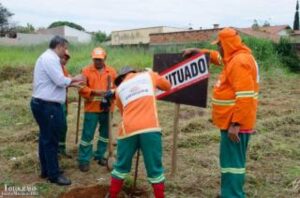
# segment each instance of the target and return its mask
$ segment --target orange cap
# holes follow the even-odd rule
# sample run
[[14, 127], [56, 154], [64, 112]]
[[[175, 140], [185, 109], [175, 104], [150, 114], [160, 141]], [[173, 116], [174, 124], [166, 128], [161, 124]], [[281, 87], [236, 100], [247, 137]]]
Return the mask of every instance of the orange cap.
[[238, 35], [238, 33], [235, 29], [231, 28], [226, 28], [222, 29], [221, 31], [219, 31], [217, 39], [211, 42], [212, 45], [214, 45], [227, 38], [232, 37]]
[[92, 59], [105, 59], [107, 54], [106, 54], [105, 50], [99, 47], [95, 48], [94, 49], [92, 52]]

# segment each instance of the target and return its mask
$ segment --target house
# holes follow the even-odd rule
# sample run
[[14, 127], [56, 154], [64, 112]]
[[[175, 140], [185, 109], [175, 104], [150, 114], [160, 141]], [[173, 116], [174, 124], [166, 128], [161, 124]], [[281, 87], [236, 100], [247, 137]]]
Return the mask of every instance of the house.
[[112, 31], [111, 36], [111, 44], [114, 45], [130, 45], [149, 44], [150, 42], [150, 34], [157, 33], [162, 33], [186, 30], [185, 28], [180, 28], [164, 26], [158, 26], [154, 27], [149, 27], [134, 29], [116, 31]]
[[275, 26], [271, 26], [254, 28], [248, 27], [250, 28], [236, 28], [237, 32], [238, 31], [242, 34], [259, 38], [262, 38], [271, 40], [278, 43], [281, 37], [286, 37], [290, 36], [291, 31], [292, 31], [289, 25], [277, 25]]
[[49, 43], [50, 40], [56, 35], [62, 36], [66, 38], [67, 40], [71, 42], [86, 43], [90, 42], [92, 39], [92, 35], [88, 33], [66, 26], [61, 26], [59, 27], [39, 30], [35, 33], [16, 33], [16, 34], [15, 38], [8, 38], [6, 37], [0, 38], [0, 45], [35, 45], [43, 43]]
[[39, 30], [38, 29], [37, 34], [48, 35], [57, 35], [62, 36], [72, 41], [83, 43], [87, 43], [91, 41], [92, 39], [92, 35], [86, 32], [75, 29], [68, 26], [61, 26], [57, 27], [51, 28]]
[[214, 25], [214, 28], [210, 29], [189, 30], [172, 32], [166, 33], [154, 33], [150, 34], [150, 45], [156, 45], [175, 44], [193, 43], [200, 42], [209, 41], [213, 38], [216, 37], [217, 33], [221, 28], [218, 27], [220, 26]]
[[[166, 33], [154, 33], [150, 34], [150, 44], [153, 45], [176, 44], [189, 43], [193, 43], [209, 41], [217, 37], [218, 31], [222, 29], [218, 24], [214, 24], [213, 29], [202, 29], [196, 30], [182, 31]], [[279, 42], [281, 37], [290, 37], [291, 39], [298, 40], [300, 39], [300, 35], [299, 32], [291, 30], [290, 26], [286, 25], [278, 25], [276, 26], [260, 27], [256, 29], [250, 28], [234, 28], [241, 34], [242, 34], [259, 38], [269, 39], [275, 42]]]
[[[294, 30], [290, 33], [290, 37], [291, 43], [300, 43], [300, 30]], [[300, 49], [299, 50], [300, 52]]]

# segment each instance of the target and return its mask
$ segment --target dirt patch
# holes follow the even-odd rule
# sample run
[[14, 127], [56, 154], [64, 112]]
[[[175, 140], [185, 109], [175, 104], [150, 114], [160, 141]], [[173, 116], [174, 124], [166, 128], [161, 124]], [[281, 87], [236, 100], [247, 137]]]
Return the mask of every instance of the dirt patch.
[[[85, 187], [80, 187], [74, 188], [67, 192], [60, 195], [59, 198], [104, 198], [107, 193], [109, 189], [109, 186], [106, 186], [97, 185], [93, 186]], [[136, 189], [136, 193], [132, 193], [128, 190], [122, 191], [123, 192], [119, 193], [118, 198], [133, 198], [138, 197], [143, 198], [147, 198], [149, 197], [149, 193], [144, 190], [142, 190], [138, 189], [137, 191]], [[130, 195], [133, 194], [135, 195]]]
[[32, 82], [32, 68], [28, 66], [12, 67], [8, 66], [4, 66], [4, 67], [0, 69], [0, 82], [7, 80], [16, 80], [20, 83], [27, 83]]

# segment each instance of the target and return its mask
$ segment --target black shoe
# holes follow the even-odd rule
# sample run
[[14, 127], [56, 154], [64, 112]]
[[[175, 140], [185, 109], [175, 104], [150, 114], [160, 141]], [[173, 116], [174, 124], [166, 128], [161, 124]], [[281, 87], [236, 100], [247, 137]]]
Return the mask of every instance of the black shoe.
[[79, 168], [81, 172], [88, 172], [90, 168], [89, 164], [79, 164]]
[[48, 180], [52, 183], [54, 183], [58, 185], [71, 185], [71, 180], [68, 178], [62, 175], [59, 176], [55, 179], [50, 179]]
[[[47, 173], [41, 173], [40, 176], [40, 178], [44, 179], [48, 178], [48, 177]], [[64, 171], [60, 169], [59, 172], [60, 175], [64, 174]]]
[[102, 166], [106, 166], [107, 164], [107, 159], [103, 158], [99, 160], [98, 159], [98, 164]]

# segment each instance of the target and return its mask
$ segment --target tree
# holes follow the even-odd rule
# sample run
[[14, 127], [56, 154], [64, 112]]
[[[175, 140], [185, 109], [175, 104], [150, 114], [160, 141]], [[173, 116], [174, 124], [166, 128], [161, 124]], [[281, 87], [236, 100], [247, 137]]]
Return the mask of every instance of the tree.
[[263, 25], [263, 27], [270, 27], [270, 22], [267, 20], [266, 19]]
[[255, 18], [252, 26], [252, 29], [256, 30], [259, 29], [260, 26], [259, 25], [257, 20]]
[[12, 29], [12, 30], [17, 32], [20, 33], [33, 33], [35, 30], [34, 26], [32, 24], [28, 23], [27, 24], [26, 26], [17, 26]]
[[95, 33], [94, 32], [94, 37], [95, 41], [100, 42], [100, 43], [108, 40], [109, 39], [109, 35], [108, 37], [105, 32], [99, 31]]
[[9, 26], [8, 20], [12, 15], [13, 17], [13, 13], [12, 13], [0, 3], [0, 36], [4, 36], [8, 29], [8, 24]]
[[55, 21], [57, 22], [53, 22], [48, 28], [55, 28], [53, 27], [65, 26], [63, 25], [67, 26], [77, 29], [81, 31], [85, 31], [85, 29], [81, 26], [72, 22], [64, 21]]
[[296, 9], [296, 11], [294, 19], [293, 29], [295, 30], [299, 30], [299, 14], [298, 9], [299, 11], [299, 5], [298, 0], [297, 0]]

